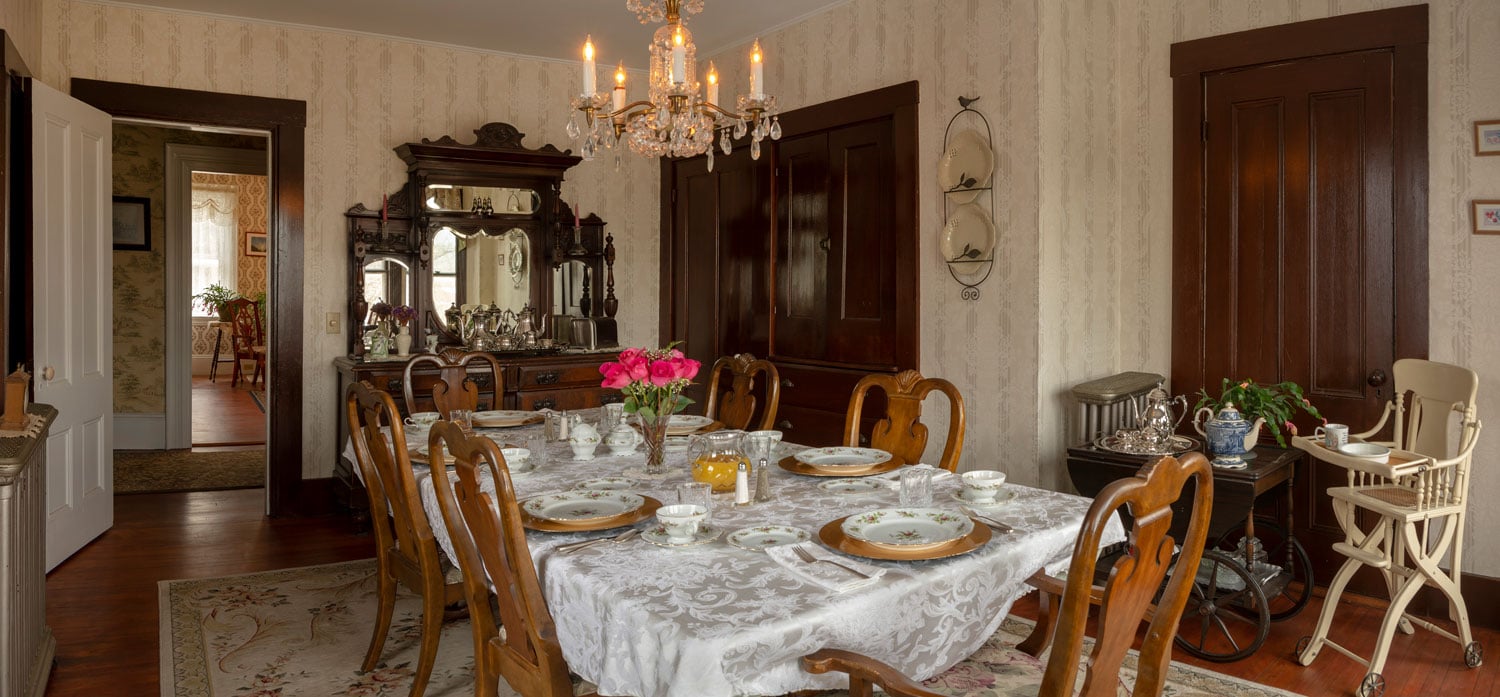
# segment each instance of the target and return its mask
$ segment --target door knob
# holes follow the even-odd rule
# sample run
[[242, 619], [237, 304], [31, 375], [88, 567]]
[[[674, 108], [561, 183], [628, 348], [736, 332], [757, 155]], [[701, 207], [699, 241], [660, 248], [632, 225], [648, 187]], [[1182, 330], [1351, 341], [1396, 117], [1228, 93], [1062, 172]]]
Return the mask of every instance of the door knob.
[[793, 424], [788, 420], [783, 419], [776, 424], [776, 428], [782, 430], [793, 430]]
[[50, 381], [54, 379], [55, 373], [53, 367], [49, 366], [45, 366], [42, 371], [42, 377], [44, 381]]
[[1379, 387], [1384, 385], [1387, 380], [1387, 374], [1381, 369], [1374, 369], [1369, 375], [1366, 382], [1373, 387]]
[[794, 382], [788, 378], [782, 378], [780, 381], [780, 386], [783, 388], [794, 388]]

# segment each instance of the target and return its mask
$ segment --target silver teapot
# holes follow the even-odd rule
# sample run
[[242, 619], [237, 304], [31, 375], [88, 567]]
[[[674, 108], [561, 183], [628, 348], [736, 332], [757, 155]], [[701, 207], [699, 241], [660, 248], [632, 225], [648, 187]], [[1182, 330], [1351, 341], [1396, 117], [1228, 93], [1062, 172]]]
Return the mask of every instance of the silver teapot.
[[[1174, 398], [1169, 396], [1160, 383], [1145, 396], [1143, 405], [1132, 402], [1136, 411], [1135, 418], [1138, 430], [1144, 435], [1147, 442], [1155, 446], [1165, 446], [1170, 440], [1189, 410], [1186, 396], [1180, 395]], [[1173, 408], [1180, 404], [1180, 412]]]

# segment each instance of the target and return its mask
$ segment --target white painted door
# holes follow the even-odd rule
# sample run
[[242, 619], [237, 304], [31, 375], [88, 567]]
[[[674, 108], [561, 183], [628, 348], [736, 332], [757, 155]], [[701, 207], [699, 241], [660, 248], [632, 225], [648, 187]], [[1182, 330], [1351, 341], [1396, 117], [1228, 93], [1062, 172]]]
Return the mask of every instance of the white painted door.
[[35, 301], [33, 310], [35, 401], [52, 405], [60, 412], [47, 440], [47, 569], [51, 569], [109, 528], [113, 521], [112, 444], [112, 280], [111, 117], [39, 82], [32, 80], [33, 218]]

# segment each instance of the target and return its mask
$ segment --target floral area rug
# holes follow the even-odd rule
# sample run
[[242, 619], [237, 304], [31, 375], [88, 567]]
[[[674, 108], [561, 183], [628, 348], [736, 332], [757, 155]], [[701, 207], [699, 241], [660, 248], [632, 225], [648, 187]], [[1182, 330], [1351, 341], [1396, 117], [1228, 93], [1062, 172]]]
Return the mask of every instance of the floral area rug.
[[265, 483], [266, 451], [262, 448], [244, 450], [196, 452], [187, 449], [156, 451], [114, 451], [114, 485], [116, 494], [219, 490], [261, 487]]
[[[376, 608], [375, 561], [371, 559], [235, 576], [160, 582], [160, 666], [163, 697], [374, 697], [408, 695], [420, 641], [420, 600], [406, 592], [398, 596], [392, 626], [378, 669], [363, 675], [358, 670], [367, 648]], [[1031, 631], [1030, 621], [1008, 616], [997, 633], [966, 665], [981, 664], [984, 670], [948, 673], [948, 692], [976, 696], [1026, 694], [1010, 690], [1024, 663], [1036, 661], [1011, 649]], [[472, 637], [466, 620], [445, 622], [436, 664], [426, 694], [432, 697], [472, 695]], [[1292, 693], [1173, 662], [1164, 697], [1290, 697]], [[1130, 651], [1121, 680], [1133, 684], [1137, 652]], [[516, 697], [502, 681], [500, 696]]]

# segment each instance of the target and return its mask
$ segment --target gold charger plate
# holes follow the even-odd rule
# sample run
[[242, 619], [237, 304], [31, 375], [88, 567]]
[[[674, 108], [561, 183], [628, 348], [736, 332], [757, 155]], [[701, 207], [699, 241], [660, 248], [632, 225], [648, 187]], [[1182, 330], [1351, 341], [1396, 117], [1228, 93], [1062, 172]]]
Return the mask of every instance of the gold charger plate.
[[983, 547], [992, 537], [991, 528], [975, 519], [973, 530], [967, 535], [935, 547], [925, 547], [919, 550], [903, 550], [896, 547], [871, 543], [848, 537], [841, 528], [848, 515], [830, 522], [821, 528], [818, 534], [820, 541], [833, 550], [856, 556], [885, 560], [907, 561], [940, 559], [965, 554]]
[[891, 460], [882, 463], [861, 468], [845, 466], [840, 466], [837, 470], [823, 469], [798, 461], [793, 454], [780, 460], [778, 464], [784, 470], [801, 475], [823, 477], [860, 477], [885, 473], [893, 471], [906, 464], [893, 455]]
[[474, 418], [473, 423], [476, 428], [497, 429], [506, 429], [538, 424], [543, 423], [545, 419], [542, 415], [538, 414], [518, 421], [511, 421], [503, 419], [486, 419]]
[[606, 530], [630, 525], [652, 517], [663, 504], [655, 498], [642, 495], [644, 502], [640, 508], [613, 516], [574, 523], [541, 519], [531, 515], [523, 509], [521, 513], [524, 529], [551, 532], [577, 532]]

